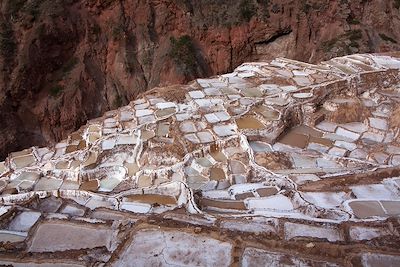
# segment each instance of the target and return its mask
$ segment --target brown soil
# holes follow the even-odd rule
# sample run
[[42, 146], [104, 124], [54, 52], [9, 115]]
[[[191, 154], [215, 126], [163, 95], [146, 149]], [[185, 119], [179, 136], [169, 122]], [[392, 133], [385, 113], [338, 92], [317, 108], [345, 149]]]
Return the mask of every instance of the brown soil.
[[394, 109], [392, 114], [390, 118], [390, 127], [394, 129], [396, 128], [400, 128], [400, 106], [399, 106]]
[[346, 103], [339, 105], [339, 108], [334, 112], [328, 113], [327, 119], [330, 121], [340, 124], [341, 123], [357, 122], [361, 122], [363, 121], [370, 116], [370, 112], [368, 108], [363, 105], [357, 98], [353, 103]]
[[257, 153], [255, 156], [255, 160], [257, 164], [271, 170], [290, 169], [292, 168], [292, 163], [290, 159], [285, 153], [279, 152], [271, 152], [267, 153]]

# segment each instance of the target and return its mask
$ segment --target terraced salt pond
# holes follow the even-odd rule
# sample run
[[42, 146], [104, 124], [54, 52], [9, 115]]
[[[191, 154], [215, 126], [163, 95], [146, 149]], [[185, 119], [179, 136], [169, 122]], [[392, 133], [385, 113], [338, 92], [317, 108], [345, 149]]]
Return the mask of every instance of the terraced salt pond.
[[163, 266], [166, 262], [172, 266], [230, 266], [232, 245], [228, 243], [205, 236], [194, 236], [183, 231], [175, 231], [165, 232], [155, 229], [149, 229], [134, 236], [132, 243], [128, 246], [126, 250], [116, 261], [113, 266], [131, 266], [133, 262], [139, 266], [146, 266], [150, 263], [151, 266]]
[[212, 199], [202, 198], [199, 205], [205, 208], [215, 208], [229, 210], [246, 210], [246, 207], [243, 201], [233, 200], [222, 200]]
[[254, 129], [252, 130], [264, 129], [265, 127], [256, 117], [252, 116], [244, 116], [236, 120], [236, 123], [239, 129]]
[[272, 152], [272, 146], [264, 142], [256, 141], [251, 141], [253, 142], [249, 142], [250, 146], [253, 150], [253, 151], [257, 153], [258, 152]]
[[284, 144], [303, 149], [307, 147], [309, 143], [314, 143], [329, 147], [333, 146], [333, 141], [323, 138], [322, 139], [323, 133], [316, 130], [308, 126], [304, 125], [300, 125], [291, 129], [287, 133], [283, 135], [279, 141]]
[[17, 157], [13, 159], [13, 162], [17, 168], [21, 168], [29, 166], [34, 163], [36, 162], [36, 158], [32, 155], [27, 155], [23, 156]]
[[226, 162], [227, 160], [227, 158], [223, 152], [216, 150], [210, 152], [210, 156], [215, 160], [219, 162]]
[[280, 115], [281, 114], [277, 111], [272, 109], [265, 106], [258, 106], [253, 110], [256, 112], [262, 115], [265, 119], [265, 120], [270, 121], [274, 121], [279, 119]]
[[177, 200], [175, 197], [163, 195], [151, 194], [144, 194], [140, 195], [132, 195], [124, 197], [125, 202], [136, 202], [152, 204], [171, 205], [175, 205], [177, 204]]
[[23, 242], [27, 237], [28, 233], [24, 232], [19, 232], [3, 230], [0, 230], [0, 244], [1, 242], [8, 243], [6, 242], [12, 243]]
[[62, 251], [74, 249], [85, 249], [99, 247], [106, 247], [107, 249], [111, 249], [113, 245], [114, 232], [110, 227], [101, 225], [94, 225], [83, 223], [49, 222], [43, 222], [38, 227], [30, 242], [29, 251], [32, 252], [47, 252]]
[[382, 208], [382, 207], [378, 201], [354, 201], [349, 203], [349, 205], [352, 209], [353, 210], [356, 217], [361, 218], [367, 218], [373, 216], [380, 216], [384, 217], [385, 216], [385, 212]]
[[175, 113], [176, 111], [176, 109], [174, 108], [168, 108], [164, 109], [158, 110], [155, 112], [155, 114], [158, 118], [167, 117]]
[[221, 168], [217, 168], [213, 167], [215, 168], [211, 168], [210, 173], [210, 180], [214, 180], [218, 181], [227, 179], [226, 178], [225, 173]]

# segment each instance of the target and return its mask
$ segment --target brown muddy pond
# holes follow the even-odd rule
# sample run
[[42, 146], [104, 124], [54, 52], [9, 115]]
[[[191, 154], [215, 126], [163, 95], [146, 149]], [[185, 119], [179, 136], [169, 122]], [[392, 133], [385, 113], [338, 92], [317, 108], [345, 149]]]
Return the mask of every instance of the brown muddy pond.
[[89, 136], [88, 139], [89, 143], [93, 143], [99, 139], [100, 139], [101, 135], [98, 133], [91, 133], [87, 136]]
[[305, 135], [297, 133], [293, 131], [290, 131], [282, 137], [279, 141], [280, 143], [294, 147], [302, 148], [303, 149], [307, 147], [309, 139], [309, 137]]
[[139, 170], [139, 168], [137, 164], [135, 163], [124, 163], [124, 165], [128, 170], [128, 176], [132, 176], [136, 174]]
[[83, 140], [79, 142], [77, 149], [80, 150], [84, 150], [82, 149], [86, 148], [87, 145], [85, 140]]
[[80, 140], [82, 139], [82, 135], [76, 132], [74, 134], [73, 132], [70, 136], [70, 140], [71, 142]]
[[69, 161], [61, 161], [57, 162], [57, 163], [55, 167], [57, 169], [68, 169], [69, 165]]
[[237, 194], [235, 195], [235, 199], [238, 200], [244, 200], [251, 197], [254, 197], [254, 194], [251, 192], [244, 192], [246, 193]]
[[82, 183], [80, 187], [80, 190], [87, 191], [97, 191], [97, 190], [99, 187], [99, 181], [97, 180], [90, 180], [92, 181], [87, 181]]
[[145, 141], [146, 141], [154, 137], [155, 137], [155, 132], [150, 130], [143, 130], [141, 134], [141, 139]]
[[293, 147], [303, 148], [302, 149], [306, 148], [309, 142], [317, 143], [323, 145], [327, 146], [329, 147], [333, 145], [332, 141], [324, 138], [322, 138], [323, 133], [316, 130], [308, 126], [304, 125], [300, 125], [291, 129], [285, 134], [280, 138], [279, 142]]
[[138, 187], [148, 187], [152, 185], [152, 178], [146, 175], [143, 175], [139, 177], [137, 181]]
[[76, 152], [74, 151], [78, 150], [78, 145], [70, 145], [66, 147], [65, 153], [69, 154], [68, 153]]
[[163, 195], [155, 194], [145, 194], [143, 195], [134, 195], [126, 196], [125, 198], [127, 202], [136, 202], [152, 204], [169, 205], [176, 205], [177, 201], [175, 197]]
[[224, 209], [245, 210], [247, 210], [243, 201], [231, 200], [219, 200], [215, 199], [201, 198], [200, 203], [201, 206], [204, 207], [213, 207], [223, 209]]
[[226, 158], [225, 154], [220, 151], [212, 151], [214, 152], [210, 152], [210, 154], [216, 161], [221, 162], [226, 162], [227, 160], [227, 156]]
[[260, 196], [261, 197], [268, 197], [274, 195], [278, 193], [278, 190], [274, 187], [268, 187], [266, 188], [260, 188], [256, 189], [256, 191]]
[[210, 169], [210, 180], [214, 180], [218, 181], [227, 179], [226, 178], [225, 173], [223, 170], [224, 169], [214, 167]]
[[260, 129], [264, 129], [265, 127], [258, 119], [253, 116], [245, 116], [238, 119], [236, 119], [236, 123], [239, 129], [251, 129], [255, 130]]

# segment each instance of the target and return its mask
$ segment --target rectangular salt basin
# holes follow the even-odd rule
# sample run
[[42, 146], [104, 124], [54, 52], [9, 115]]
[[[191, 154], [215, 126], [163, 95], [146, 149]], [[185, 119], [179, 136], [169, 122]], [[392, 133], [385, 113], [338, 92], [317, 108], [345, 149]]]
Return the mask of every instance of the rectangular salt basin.
[[369, 253], [371, 252], [362, 254], [361, 259], [362, 266], [367, 267], [379, 267], [377, 266], [391, 267], [400, 266], [400, 257], [398, 256], [393, 255], [389, 255], [374, 253]]
[[365, 132], [362, 137], [362, 139], [366, 139], [371, 141], [379, 143], [383, 141], [384, 140], [384, 136], [383, 135], [371, 132]]
[[12, 152], [11, 155], [12, 158], [18, 157], [25, 156], [32, 153], [32, 149], [30, 147], [29, 149], [25, 149], [21, 151], [17, 152]]
[[202, 91], [196, 90], [198, 91], [192, 91], [188, 92], [189, 96], [194, 99], [198, 99], [203, 98], [205, 97], [204, 93]]
[[42, 213], [38, 212], [29, 211], [25, 211], [15, 216], [8, 227], [9, 230], [24, 232], [27, 232], [38, 220]]
[[263, 219], [255, 218], [253, 219], [244, 221], [234, 220], [229, 220], [221, 221], [220, 226], [223, 228], [228, 229], [232, 231], [248, 232], [253, 233], [271, 233], [276, 234], [278, 231], [278, 226], [279, 224], [277, 219]]
[[114, 138], [110, 139], [108, 139], [103, 141], [102, 144], [102, 149], [105, 150], [109, 150], [113, 148], [114, 148], [114, 147], [116, 143], [116, 139]]
[[236, 132], [236, 126], [232, 124], [227, 124], [229, 125], [217, 125], [213, 127], [214, 132], [215, 132], [218, 136], [223, 137], [234, 135]]
[[371, 117], [370, 119], [369, 117], [370, 126], [377, 129], [385, 131], [388, 129], [388, 122], [384, 119], [379, 118], [375, 118]]
[[309, 202], [317, 206], [324, 208], [334, 208], [340, 206], [340, 204], [346, 200], [350, 199], [350, 196], [343, 192], [304, 192], [303, 195], [304, 199]]
[[380, 237], [386, 235], [390, 235], [391, 233], [387, 230], [383, 228], [364, 227], [362, 226], [351, 226], [349, 232], [350, 238], [353, 240], [360, 241], [365, 240], [369, 240]]
[[32, 238], [32, 242], [27, 250], [31, 252], [47, 252], [85, 249], [89, 249], [97, 247], [105, 247], [109, 250], [111, 250], [112, 244], [113, 230], [106, 226], [97, 224], [94, 226], [81, 223], [77, 224], [64, 221], [62, 223], [58, 222], [46, 222], [39, 225]]
[[58, 190], [63, 182], [63, 180], [59, 179], [44, 177], [43, 177], [39, 179], [34, 188], [35, 191], [47, 191]]
[[156, 120], [154, 116], [155, 115], [146, 115], [148, 116], [139, 117], [139, 124], [146, 124], [154, 122]]
[[137, 213], [147, 213], [151, 211], [152, 205], [146, 203], [132, 202], [123, 202], [121, 205], [121, 209]]
[[211, 114], [206, 114], [204, 115], [206, 119], [209, 123], [215, 123], [220, 121], [219, 118], [214, 114], [216, 113], [209, 113]]
[[135, 117], [133, 111], [121, 111], [120, 116], [120, 121], [129, 121], [134, 119]]
[[135, 114], [136, 117], [141, 117], [153, 114], [153, 110], [148, 109], [145, 109], [141, 110], [137, 110]]
[[350, 201], [349, 200], [348, 205], [351, 209], [356, 217], [361, 219], [370, 217], [374, 216], [378, 216], [383, 217], [381, 216], [386, 216], [386, 214], [382, 207], [382, 205], [377, 201], [373, 201], [353, 200], [355, 201]]
[[359, 122], [351, 122], [353, 123], [348, 123], [340, 125], [342, 126], [342, 127], [353, 132], [360, 133], [366, 132], [368, 130], [368, 126], [363, 123]]
[[8, 242], [12, 243], [21, 242], [25, 240], [27, 236], [27, 232], [21, 232], [4, 230], [0, 230], [0, 243], [3, 242]]
[[182, 230], [178, 231], [163, 231], [162, 229], [140, 230], [134, 235], [131, 243], [127, 246], [126, 250], [121, 253], [116, 261], [111, 264], [113, 266], [202, 266], [215, 266], [222, 267], [231, 265], [233, 248], [232, 244], [205, 236], [188, 233]]
[[399, 195], [388, 189], [385, 185], [381, 184], [372, 184], [368, 185], [362, 185], [350, 187], [355, 196], [360, 199], [367, 199], [386, 200], [395, 200], [399, 198]]
[[214, 141], [214, 139], [213, 135], [209, 132], [207, 131], [203, 131], [205, 132], [199, 132], [197, 133], [197, 137], [198, 137], [201, 143], [208, 143]]
[[157, 103], [156, 106], [157, 109], [161, 109], [176, 108], [176, 104], [172, 102], [164, 102], [160, 103]]
[[275, 196], [259, 198], [247, 199], [245, 201], [246, 206], [248, 209], [265, 210], [287, 211], [290, 211], [294, 209], [293, 205], [289, 198], [286, 197], [282, 195], [275, 195]]
[[119, 145], [133, 145], [137, 143], [137, 137], [134, 135], [120, 135], [117, 137], [117, 141], [116, 144]]
[[326, 239], [331, 242], [342, 241], [344, 240], [343, 233], [338, 230], [338, 229], [330, 227], [316, 226], [307, 225], [301, 224], [296, 223], [286, 222], [284, 226], [285, 238], [286, 240], [290, 240], [294, 238], [304, 237], [311, 238]]
[[277, 266], [282, 267], [294, 266], [298, 267], [313, 266], [337, 267], [340, 266], [330, 262], [313, 260], [311, 259], [298, 257], [297, 255], [286, 254], [277, 252], [268, 251], [250, 247], [247, 247], [244, 251], [242, 259], [241, 267], [251, 267], [258, 266], [273, 267]]
[[31, 165], [36, 162], [36, 158], [34, 157], [35, 156], [30, 154], [28, 155], [15, 158], [12, 159], [13, 163], [15, 164], [16, 168], [23, 168]]
[[340, 127], [336, 130], [336, 134], [342, 136], [343, 136], [353, 141], [357, 140], [360, 136], [360, 135], [351, 131], [349, 131]]
[[215, 114], [219, 119], [221, 121], [226, 121], [230, 119], [231, 118], [229, 114], [225, 111], [218, 111], [220, 112], [216, 112]]

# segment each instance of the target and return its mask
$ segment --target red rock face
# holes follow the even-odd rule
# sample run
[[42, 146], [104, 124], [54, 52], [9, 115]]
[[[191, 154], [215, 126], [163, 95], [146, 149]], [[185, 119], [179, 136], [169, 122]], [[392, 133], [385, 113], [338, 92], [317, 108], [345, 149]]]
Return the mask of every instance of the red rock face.
[[[400, 39], [400, 12], [393, 1], [338, 1], [246, 0], [240, 1], [182, 0], [120, 1], [90, 0], [50, 1], [28, 0], [9, 0], [1, 2], [0, 27], [1, 68], [0, 75], [0, 159], [10, 151], [33, 145], [44, 145], [61, 139], [84, 123], [108, 110], [126, 104], [140, 93], [154, 87], [186, 82], [197, 77], [202, 77], [228, 72], [245, 61], [266, 60], [280, 56], [311, 62], [316, 62], [336, 56], [360, 52], [379, 52], [399, 49]], [[175, 47], [171, 42], [171, 36], [179, 42]], [[189, 43], [179, 37], [189, 35]]]

